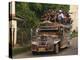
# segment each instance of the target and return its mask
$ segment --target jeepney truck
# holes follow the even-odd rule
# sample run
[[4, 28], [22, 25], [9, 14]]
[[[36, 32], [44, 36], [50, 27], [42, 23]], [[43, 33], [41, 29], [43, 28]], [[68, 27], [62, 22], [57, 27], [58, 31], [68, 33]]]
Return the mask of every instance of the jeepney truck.
[[32, 50], [32, 54], [38, 53], [41, 52], [50, 52], [59, 53], [60, 49], [67, 47], [69, 47], [69, 41], [67, 39], [67, 35], [65, 31], [64, 25], [58, 23], [54, 23], [49, 21], [45, 21], [41, 22], [39, 27], [37, 28], [36, 29], [36, 35], [34, 36], [32, 36], [31, 46]]

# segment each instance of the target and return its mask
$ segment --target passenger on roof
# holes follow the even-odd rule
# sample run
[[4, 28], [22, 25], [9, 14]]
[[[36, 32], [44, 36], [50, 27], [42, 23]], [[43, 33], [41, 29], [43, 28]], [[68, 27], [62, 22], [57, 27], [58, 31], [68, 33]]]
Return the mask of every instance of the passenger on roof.
[[58, 17], [59, 23], [63, 23], [64, 17], [63, 11], [61, 10], [59, 10], [58, 15]]

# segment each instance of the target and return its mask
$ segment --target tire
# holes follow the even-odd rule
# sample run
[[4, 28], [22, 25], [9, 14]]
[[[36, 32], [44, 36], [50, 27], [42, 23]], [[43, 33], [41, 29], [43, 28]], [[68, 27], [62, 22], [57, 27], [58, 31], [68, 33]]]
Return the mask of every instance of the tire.
[[68, 49], [71, 45], [71, 44], [68, 40], [67, 47]]
[[56, 54], [59, 53], [59, 43], [58, 43], [54, 46], [55, 48], [55, 52]]

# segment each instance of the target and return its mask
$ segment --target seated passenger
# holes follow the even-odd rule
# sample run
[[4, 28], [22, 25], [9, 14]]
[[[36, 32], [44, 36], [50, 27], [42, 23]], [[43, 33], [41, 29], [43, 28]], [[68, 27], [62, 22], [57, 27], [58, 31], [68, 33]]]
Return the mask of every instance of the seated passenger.
[[64, 19], [64, 23], [65, 25], [70, 24], [71, 24], [71, 19], [69, 13], [65, 12], [64, 14], [65, 18]]

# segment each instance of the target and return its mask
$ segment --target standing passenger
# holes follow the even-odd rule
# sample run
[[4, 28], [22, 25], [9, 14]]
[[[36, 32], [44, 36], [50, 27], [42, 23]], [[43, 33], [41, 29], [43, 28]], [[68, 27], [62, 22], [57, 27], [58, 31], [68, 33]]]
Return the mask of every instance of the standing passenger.
[[59, 23], [63, 23], [64, 18], [64, 14], [63, 14], [62, 10], [59, 10], [58, 17]]

